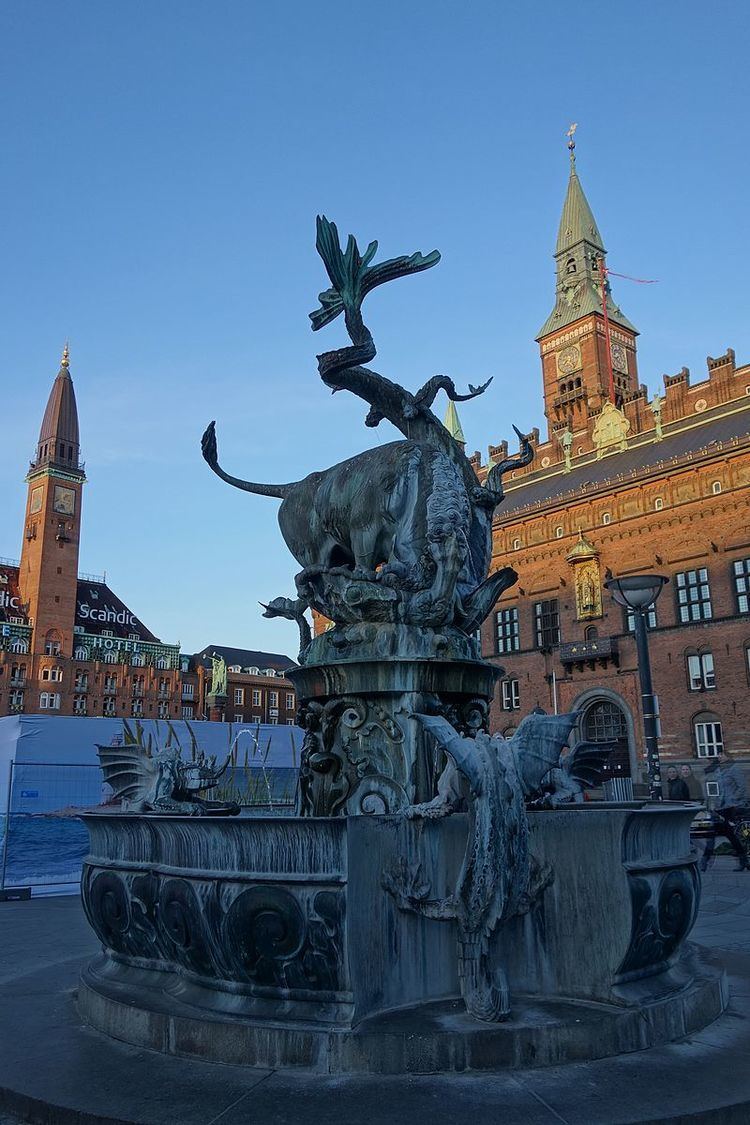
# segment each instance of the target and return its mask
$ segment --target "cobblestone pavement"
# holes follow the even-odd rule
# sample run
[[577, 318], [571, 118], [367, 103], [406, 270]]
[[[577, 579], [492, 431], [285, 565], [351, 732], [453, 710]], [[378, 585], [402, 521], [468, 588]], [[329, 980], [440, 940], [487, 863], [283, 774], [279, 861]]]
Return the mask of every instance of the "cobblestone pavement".
[[691, 935], [691, 940], [707, 947], [721, 950], [750, 953], [750, 871], [734, 872], [735, 860], [731, 857], [719, 856], [703, 877], [703, 886], [699, 916]]

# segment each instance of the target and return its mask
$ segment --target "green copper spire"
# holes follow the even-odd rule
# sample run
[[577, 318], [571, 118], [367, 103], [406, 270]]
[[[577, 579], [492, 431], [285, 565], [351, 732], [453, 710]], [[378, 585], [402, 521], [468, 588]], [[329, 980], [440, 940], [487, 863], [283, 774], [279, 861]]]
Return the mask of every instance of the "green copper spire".
[[[568, 184], [559, 227], [555, 252], [556, 268], [556, 300], [554, 309], [539, 331], [537, 340], [590, 314], [602, 314], [601, 277], [599, 263], [606, 255], [603, 240], [580, 182], [576, 166], [574, 133], [576, 128], [572, 125], [569, 134], [570, 167]], [[611, 321], [635, 332], [635, 328], [613, 301], [608, 280], [605, 284], [608, 315]]]
[[455, 404], [451, 399], [448, 404], [443, 424], [455, 440], [459, 443], [465, 446], [466, 441]]

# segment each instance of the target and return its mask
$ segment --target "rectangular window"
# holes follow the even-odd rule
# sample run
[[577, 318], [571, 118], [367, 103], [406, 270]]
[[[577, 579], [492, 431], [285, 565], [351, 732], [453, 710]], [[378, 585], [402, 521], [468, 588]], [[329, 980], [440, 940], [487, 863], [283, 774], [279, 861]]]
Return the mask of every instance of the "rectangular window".
[[502, 705], [503, 710], [515, 710], [520, 708], [520, 698], [519, 681], [515, 678], [501, 681]]
[[696, 747], [698, 757], [716, 757], [723, 749], [723, 740], [721, 723], [717, 721], [696, 721], [695, 726]]
[[160, 701], [158, 704], [158, 709], [157, 711], [158, 717], [164, 719], [169, 717], [169, 703], [165, 701]]
[[559, 603], [557, 598], [534, 603], [534, 615], [536, 638], [536, 644], [538, 648], [548, 648], [560, 643], [560, 636]]
[[738, 612], [742, 614], [746, 614], [750, 613], [750, 558], [735, 561], [733, 565], [733, 573], [737, 603]]
[[[647, 629], [655, 629], [657, 626], [657, 620], [656, 607], [654, 603], [646, 612], [645, 617]], [[627, 631], [633, 633], [635, 630], [635, 616], [634, 611], [629, 607], [625, 608], [626, 623], [625, 621]]]
[[278, 708], [278, 691], [269, 691], [269, 707], [274, 708]]
[[115, 716], [116, 712], [116, 706], [115, 699], [111, 698], [105, 698], [103, 704], [103, 715], [109, 717]]
[[234, 722], [240, 724], [244, 723], [244, 717], [242, 713], [234, 713]]
[[11, 709], [19, 709], [23, 708], [24, 700], [24, 692], [21, 690], [17, 690], [10, 693], [10, 705]]
[[60, 641], [45, 641], [45, 655], [57, 656], [60, 655]]
[[497, 652], [501, 654], [519, 651], [520, 647], [519, 616], [517, 606], [496, 612], [496, 636]]
[[194, 683], [184, 682], [182, 685], [182, 697], [194, 697]]
[[278, 716], [276, 715], [271, 715], [269, 718], [269, 723], [272, 725], [277, 725], [278, 723]]
[[194, 714], [193, 705], [182, 705], [182, 717], [186, 719], [192, 718]]
[[244, 688], [234, 688], [234, 705], [240, 705], [244, 704]]
[[141, 699], [133, 699], [131, 706], [131, 715], [134, 717], [139, 717], [143, 716], [143, 703]]
[[259, 724], [263, 721], [261, 715], [257, 714], [253, 714], [252, 719], [253, 724]]
[[713, 656], [710, 652], [700, 654], [691, 654], [687, 658], [689, 689], [693, 691], [711, 690], [716, 687]]
[[286, 721], [286, 725], [293, 726], [297, 725], [296, 724], [294, 719], [287, 719]]
[[40, 710], [55, 710], [60, 709], [60, 693], [43, 692], [40, 696]]
[[294, 708], [295, 704], [295, 696], [293, 692], [286, 692], [286, 709], [289, 710]]
[[87, 711], [86, 700], [86, 696], [74, 696], [73, 709], [74, 714], [79, 715], [85, 715]]
[[695, 570], [678, 573], [675, 578], [677, 593], [677, 598], [679, 619], [681, 623], [689, 623], [712, 619], [712, 612], [709, 582], [706, 567]]
[[256, 707], [261, 705], [261, 691], [257, 689], [253, 689], [252, 694], [252, 705]]

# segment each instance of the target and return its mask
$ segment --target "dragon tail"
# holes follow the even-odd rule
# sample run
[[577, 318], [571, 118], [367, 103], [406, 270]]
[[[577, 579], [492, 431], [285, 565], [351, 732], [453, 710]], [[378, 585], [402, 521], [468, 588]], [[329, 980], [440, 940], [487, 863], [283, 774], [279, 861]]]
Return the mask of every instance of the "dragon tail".
[[506, 975], [498, 965], [491, 963], [487, 938], [476, 934], [458, 936], [458, 968], [461, 991], [468, 1013], [476, 1019], [485, 1022], [496, 1022], [507, 1019], [510, 1014], [510, 995]]
[[201, 440], [202, 453], [204, 458], [214, 473], [227, 483], [239, 489], [255, 494], [284, 499], [297, 482], [282, 484], [270, 484], [249, 482], [226, 473], [219, 465], [218, 458], [215, 422], [211, 421], [205, 431]]

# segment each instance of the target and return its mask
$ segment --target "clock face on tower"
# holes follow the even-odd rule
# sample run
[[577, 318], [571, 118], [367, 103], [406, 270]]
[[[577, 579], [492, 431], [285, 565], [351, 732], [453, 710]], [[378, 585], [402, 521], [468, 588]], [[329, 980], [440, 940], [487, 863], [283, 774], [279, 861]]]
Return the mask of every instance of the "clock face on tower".
[[626, 374], [628, 373], [627, 353], [625, 347], [619, 343], [614, 343], [611, 348], [612, 365], [614, 369], [621, 373]]
[[66, 515], [73, 515], [75, 511], [75, 490], [57, 485], [54, 491], [53, 509], [55, 513]]
[[581, 367], [581, 352], [577, 345], [569, 345], [561, 350], [557, 355], [557, 367], [559, 375], [567, 375], [577, 370]]

